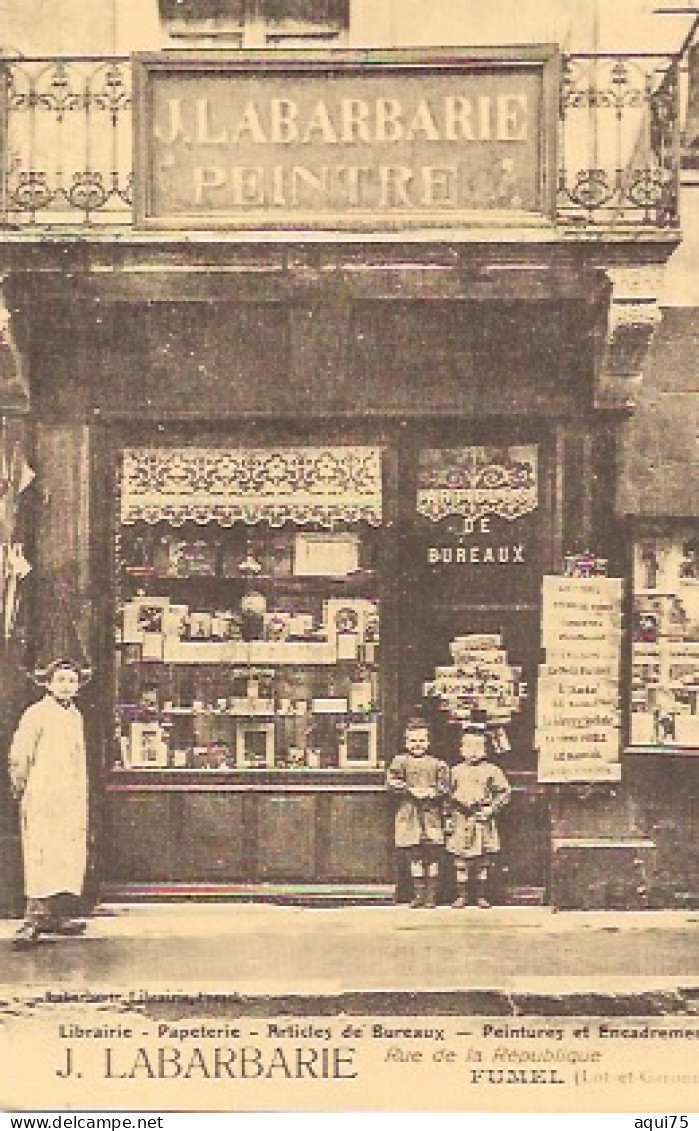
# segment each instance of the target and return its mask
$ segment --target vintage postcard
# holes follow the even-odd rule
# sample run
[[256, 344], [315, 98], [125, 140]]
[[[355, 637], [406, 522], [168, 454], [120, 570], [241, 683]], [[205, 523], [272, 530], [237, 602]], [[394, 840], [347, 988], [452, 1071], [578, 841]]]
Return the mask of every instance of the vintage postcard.
[[696, 4], [631, 0], [131, 0], [4, 0], [0, 106], [0, 1108], [4, 1110], [250, 1111], [637, 1112], [683, 1131], [699, 1097], [699, 630], [698, 413], [699, 51]]

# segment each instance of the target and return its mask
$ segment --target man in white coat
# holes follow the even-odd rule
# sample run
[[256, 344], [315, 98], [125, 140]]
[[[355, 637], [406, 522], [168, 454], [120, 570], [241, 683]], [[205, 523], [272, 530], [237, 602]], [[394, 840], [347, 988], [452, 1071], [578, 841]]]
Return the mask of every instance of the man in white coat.
[[74, 701], [81, 684], [81, 669], [70, 660], [60, 658], [48, 666], [43, 681], [47, 691], [44, 697], [27, 708], [19, 722], [12, 741], [9, 758], [10, 779], [14, 796], [20, 800], [21, 826], [26, 906], [25, 920], [13, 940], [16, 947], [30, 947], [37, 943], [41, 934], [75, 935], [84, 932], [85, 924], [68, 918], [61, 911], [66, 896], [78, 897], [82, 893], [87, 860], [87, 773], [83, 718]]

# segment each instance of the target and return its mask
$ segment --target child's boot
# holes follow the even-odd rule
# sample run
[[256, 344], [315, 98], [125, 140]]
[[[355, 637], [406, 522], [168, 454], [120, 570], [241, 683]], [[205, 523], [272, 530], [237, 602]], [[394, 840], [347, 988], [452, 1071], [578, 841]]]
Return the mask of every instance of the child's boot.
[[439, 876], [429, 876], [426, 881], [426, 885], [424, 905], [427, 908], [436, 908], [437, 903]]
[[477, 897], [476, 901], [479, 908], [486, 909], [492, 907], [488, 897], [487, 888], [488, 874], [486, 870], [478, 874], [476, 893]]
[[84, 934], [87, 928], [86, 921], [65, 918], [58, 921], [52, 926], [47, 929], [47, 933], [65, 937], [78, 937]]
[[467, 906], [468, 902], [468, 885], [467, 880], [458, 880], [456, 884], [456, 897], [451, 906], [456, 909], [461, 909]]
[[412, 908], [420, 908], [425, 906], [426, 892], [426, 881], [424, 877], [412, 877], [413, 896], [409, 905]]

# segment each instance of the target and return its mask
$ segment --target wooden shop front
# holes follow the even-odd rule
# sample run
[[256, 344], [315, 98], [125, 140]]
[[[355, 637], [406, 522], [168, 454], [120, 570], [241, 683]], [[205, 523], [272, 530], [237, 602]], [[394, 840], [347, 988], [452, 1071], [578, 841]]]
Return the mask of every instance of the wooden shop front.
[[183, 274], [169, 271], [80, 276], [70, 297], [45, 282], [25, 297], [26, 324], [42, 325], [30, 348], [36, 390], [37, 458], [44, 486], [41, 523], [37, 524], [37, 635], [55, 630], [57, 596], [88, 642], [97, 674], [88, 711], [94, 760], [95, 893], [105, 898], [194, 894], [374, 899], [386, 897], [395, 876], [391, 806], [384, 789], [384, 764], [399, 747], [403, 720], [419, 706], [431, 715], [439, 751], [453, 761], [459, 733], [449, 709], [449, 668], [472, 643], [496, 669], [496, 686], [465, 689], [497, 701], [510, 748], [501, 755], [516, 792], [503, 824], [502, 899], [544, 900], [550, 849], [548, 798], [537, 777], [534, 731], [542, 576], [558, 567], [565, 547], [609, 536], [613, 439], [592, 410], [592, 355], [596, 307], [574, 290], [561, 299], [558, 280], [533, 298], [453, 288], [452, 267], [445, 265], [446, 296], [393, 263], [413, 297], [394, 299], [381, 276], [353, 267], [376, 250], [351, 250], [353, 270], [341, 267], [346, 251], [257, 250], [257, 272], [246, 248], [239, 271]]

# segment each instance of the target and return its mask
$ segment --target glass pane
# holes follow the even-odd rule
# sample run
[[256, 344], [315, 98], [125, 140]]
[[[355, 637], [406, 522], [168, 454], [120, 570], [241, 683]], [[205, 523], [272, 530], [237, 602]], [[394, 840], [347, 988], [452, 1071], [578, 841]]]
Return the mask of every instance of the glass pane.
[[199, 21], [218, 20], [237, 25], [242, 24], [244, 13], [244, 0], [159, 0], [159, 9], [161, 18], [167, 20]]
[[419, 454], [414, 547], [414, 569], [421, 579], [421, 589], [435, 602], [477, 605], [537, 603], [541, 576], [540, 551], [541, 523], [538, 446], [533, 444], [504, 444], [422, 449]]
[[299, 26], [344, 28], [349, 26], [349, 0], [263, 0], [262, 8], [265, 22], [273, 27]]
[[157, 515], [155, 521], [128, 521], [118, 527], [117, 551], [116, 720], [116, 768], [126, 770], [250, 770], [370, 770], [378, 767], [380, 707], [378, 558], [380, 530], [359, 522], [334, 523], [331, 530], [312, 523], [273, 526], [263, 520], [253, 523], [169, 522]]

